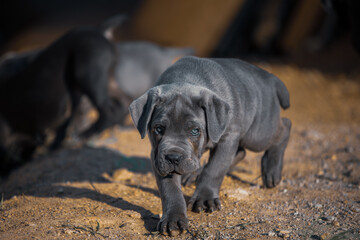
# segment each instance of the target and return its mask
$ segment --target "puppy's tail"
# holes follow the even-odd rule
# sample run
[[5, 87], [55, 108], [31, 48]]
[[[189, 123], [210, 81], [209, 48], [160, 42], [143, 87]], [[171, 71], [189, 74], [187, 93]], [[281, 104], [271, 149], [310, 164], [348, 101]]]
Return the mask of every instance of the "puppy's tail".
[[114, 16], [106, 20], [101, 24], [100, 23], [99, 28], [100, 30], [107, 39], [112, 40], [113, 38], [113, 33], [116, 27], [120, 26], [121, 25], [127, 20], [128, 16], [125, 14], [120, 14], [115, 16]]
[[276, 77], [275, 76], [276, 80], [276, 90], [277, 96], [279, 100], [280, 104], [283, 109], [286, 109], [290, 107], [290, 99], [288, 90], [282, 81]]

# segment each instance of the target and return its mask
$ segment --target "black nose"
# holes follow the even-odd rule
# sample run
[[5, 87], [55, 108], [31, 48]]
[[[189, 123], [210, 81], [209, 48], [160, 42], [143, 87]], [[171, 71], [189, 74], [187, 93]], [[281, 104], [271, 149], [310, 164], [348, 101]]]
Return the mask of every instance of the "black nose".
[[182, 156], [180, 154], [176, 154], [173, 153], [165, 155], [165, 159], [175, 164], [178, 164], [181, 159]]

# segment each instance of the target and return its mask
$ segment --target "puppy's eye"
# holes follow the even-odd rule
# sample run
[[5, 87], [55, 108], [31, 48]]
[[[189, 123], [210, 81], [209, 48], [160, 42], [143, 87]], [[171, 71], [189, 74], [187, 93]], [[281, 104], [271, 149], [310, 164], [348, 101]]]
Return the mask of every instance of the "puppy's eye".
[[191, 135], [194, 136], [199, 136], [200, 134], [200, 129], [199, 128], [195, 128], [191, 130]]
[[159, 135], [163, 135], [165, 130], [166, 129], [162, 126], [157, 126], [157, 128], [156, 126], [154, 130], [155, 134]]

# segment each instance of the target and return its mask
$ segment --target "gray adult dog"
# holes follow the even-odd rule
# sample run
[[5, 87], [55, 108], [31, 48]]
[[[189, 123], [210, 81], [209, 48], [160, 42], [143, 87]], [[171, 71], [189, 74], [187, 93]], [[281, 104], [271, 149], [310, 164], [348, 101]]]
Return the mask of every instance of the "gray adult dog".
[[245, 148], [256, 152], [265, 151], [261, 163], [262, 180], [265, 186], [271, 188], [280, 182], [283, 163], [283, 155], [288, 142], [291, 126], [291, 120], [284, 118], [280, 118], [280, 108], [285, 109], [289, 107], [289, 93], [284, 84], [275, 76], [257, 67], [236, 59], [209, 59], [193, 57], [184, 57], [169, 68], [161, 75], [156, 85], [130, 105], [130, 112], [134, 123], [143, 138], [148, 134], [152, 145], [151, 158], [162, 202], [163, 215], [158, 225], [158, 231], [171, 234], [175, 230], [183, 231], [189, 226], [186, 211], [186, 204], [181, 189], [181, 175], [185, 176], [190, 173], [195, 172], [200, 168], [200, 157], [206, 149], [210, 149], [210, 158], [197, 178], [195, 191], [189, 202], [189, 208], [196, 212], [203, 210], [210, 212], [220, 209], [219, 190], [225, 175], [229, 169], [245, 156]]

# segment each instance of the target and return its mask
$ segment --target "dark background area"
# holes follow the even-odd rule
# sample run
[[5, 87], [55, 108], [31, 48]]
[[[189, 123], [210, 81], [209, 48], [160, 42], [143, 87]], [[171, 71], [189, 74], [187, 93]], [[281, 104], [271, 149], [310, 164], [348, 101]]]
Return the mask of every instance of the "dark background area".
[[[293, 125], [284, 163], [283, 180], [275, 189], [265, 189], [261, 187], [261, 154], [248, 151], [245, 159], [231, 175], [224, 178], [220, 194], [223, 207], [221, 211], [199, 214], [188, 211], [190, 230], [177, 239], [268, 239], [272, 237], [296, 239], [359, 239], [360, 211], [360, 70], [360, 59], [357, 47], [360, 0], [141, 0], [92, 0], [84, 1], [6, 0], [0, 2], [0, 58], [9, 51], [20, 52], [46, 47], [72, 27], [99, 24], [117, 14], [124, 13], [129, 15], [128, 21], [116, 30], [115, 41], [151, 41], [165, 46], [194, 47], [197, 56], [210, 57], [236, 57], [247, 60], [274, 74], [282, 80], [290, 92], [291, 107], [280, 114], [292, 121]], [[149, 171], [150, 143], [147, 138], [142, 139], [129, 118], [128, 126], [110, 128], [81, 146], [73, 145], [74, 141], [69, 141], [64, 148], [50, 153], [44, 147], [38, 150], [38, 155], [13, 171], [5, 178], [0, 177], [0, 239], [89, 239], [96, 238], [127, 239], [162, 239], [155, 230], [162, 211], [155, 178]], [[195, 186], [183, 188], [185, 196], [193, 195]], [[94, 120], [96, 113], [94, 109], [88, 117]], [[133, 69], [137, 70], [144, 65], [139, 64]], [[31, 80], [27, 75], [25, 81]]]
[[97, 0], [74, 0], [76, 1], [68, 0], [61, 1], [57, 0], [52, 1], [40, 0], [33, 0], [29, 1], [23, 0], [14, 0], [12, 1], [3, 1], [0, 4], [0, 40], [1, 52], [4, 52], [8, 47], [10, 42], [18, 37], [23, 32], [38, 26], [45, 26], [54, 28], [58, 28], [66, 26], [71, 27], [71, 26], [97, 24], [114, 15], [122, 13], [132, 14], [138, 6], [141, 0], [123, 0], [119, 1], [115, 0], [107, 0], [103, 1]]
[[78, 1], [13, 0], [0, 3], [0, 54], [9, 51], [24, 51], [48, 45], [63, 33], [74, 26], [98, 24], [119, 13], [126, 13], [129, 17], [127, 23], [119, 29], [117, 36], [118, 41], [130, 40], [134, 41], [145, 40], [168, 46], [189, 46], [195, 48], [197, 56], [228, 57], [237, 57], [249, 60], [280, 60], [295, 63], [303, 67], [314, 67], [326, 72], [352, 72], [358, 68], [360, 61], [355, 49], [359, 44], [354, 35], [358, 38], [359, 33], [353, 33], [355, 29], [360, 29], [357, 25], [360, 8], [358, 0], [334, 0], [330, 1], [310, 0], [243, 0], [223, 2], [213, 0], [205, 1], [185, 1], [177, 2], [162, 0], [155, 1], [147, 0], [131, 0], [117, 1], [113, 0], [99, 1]]

